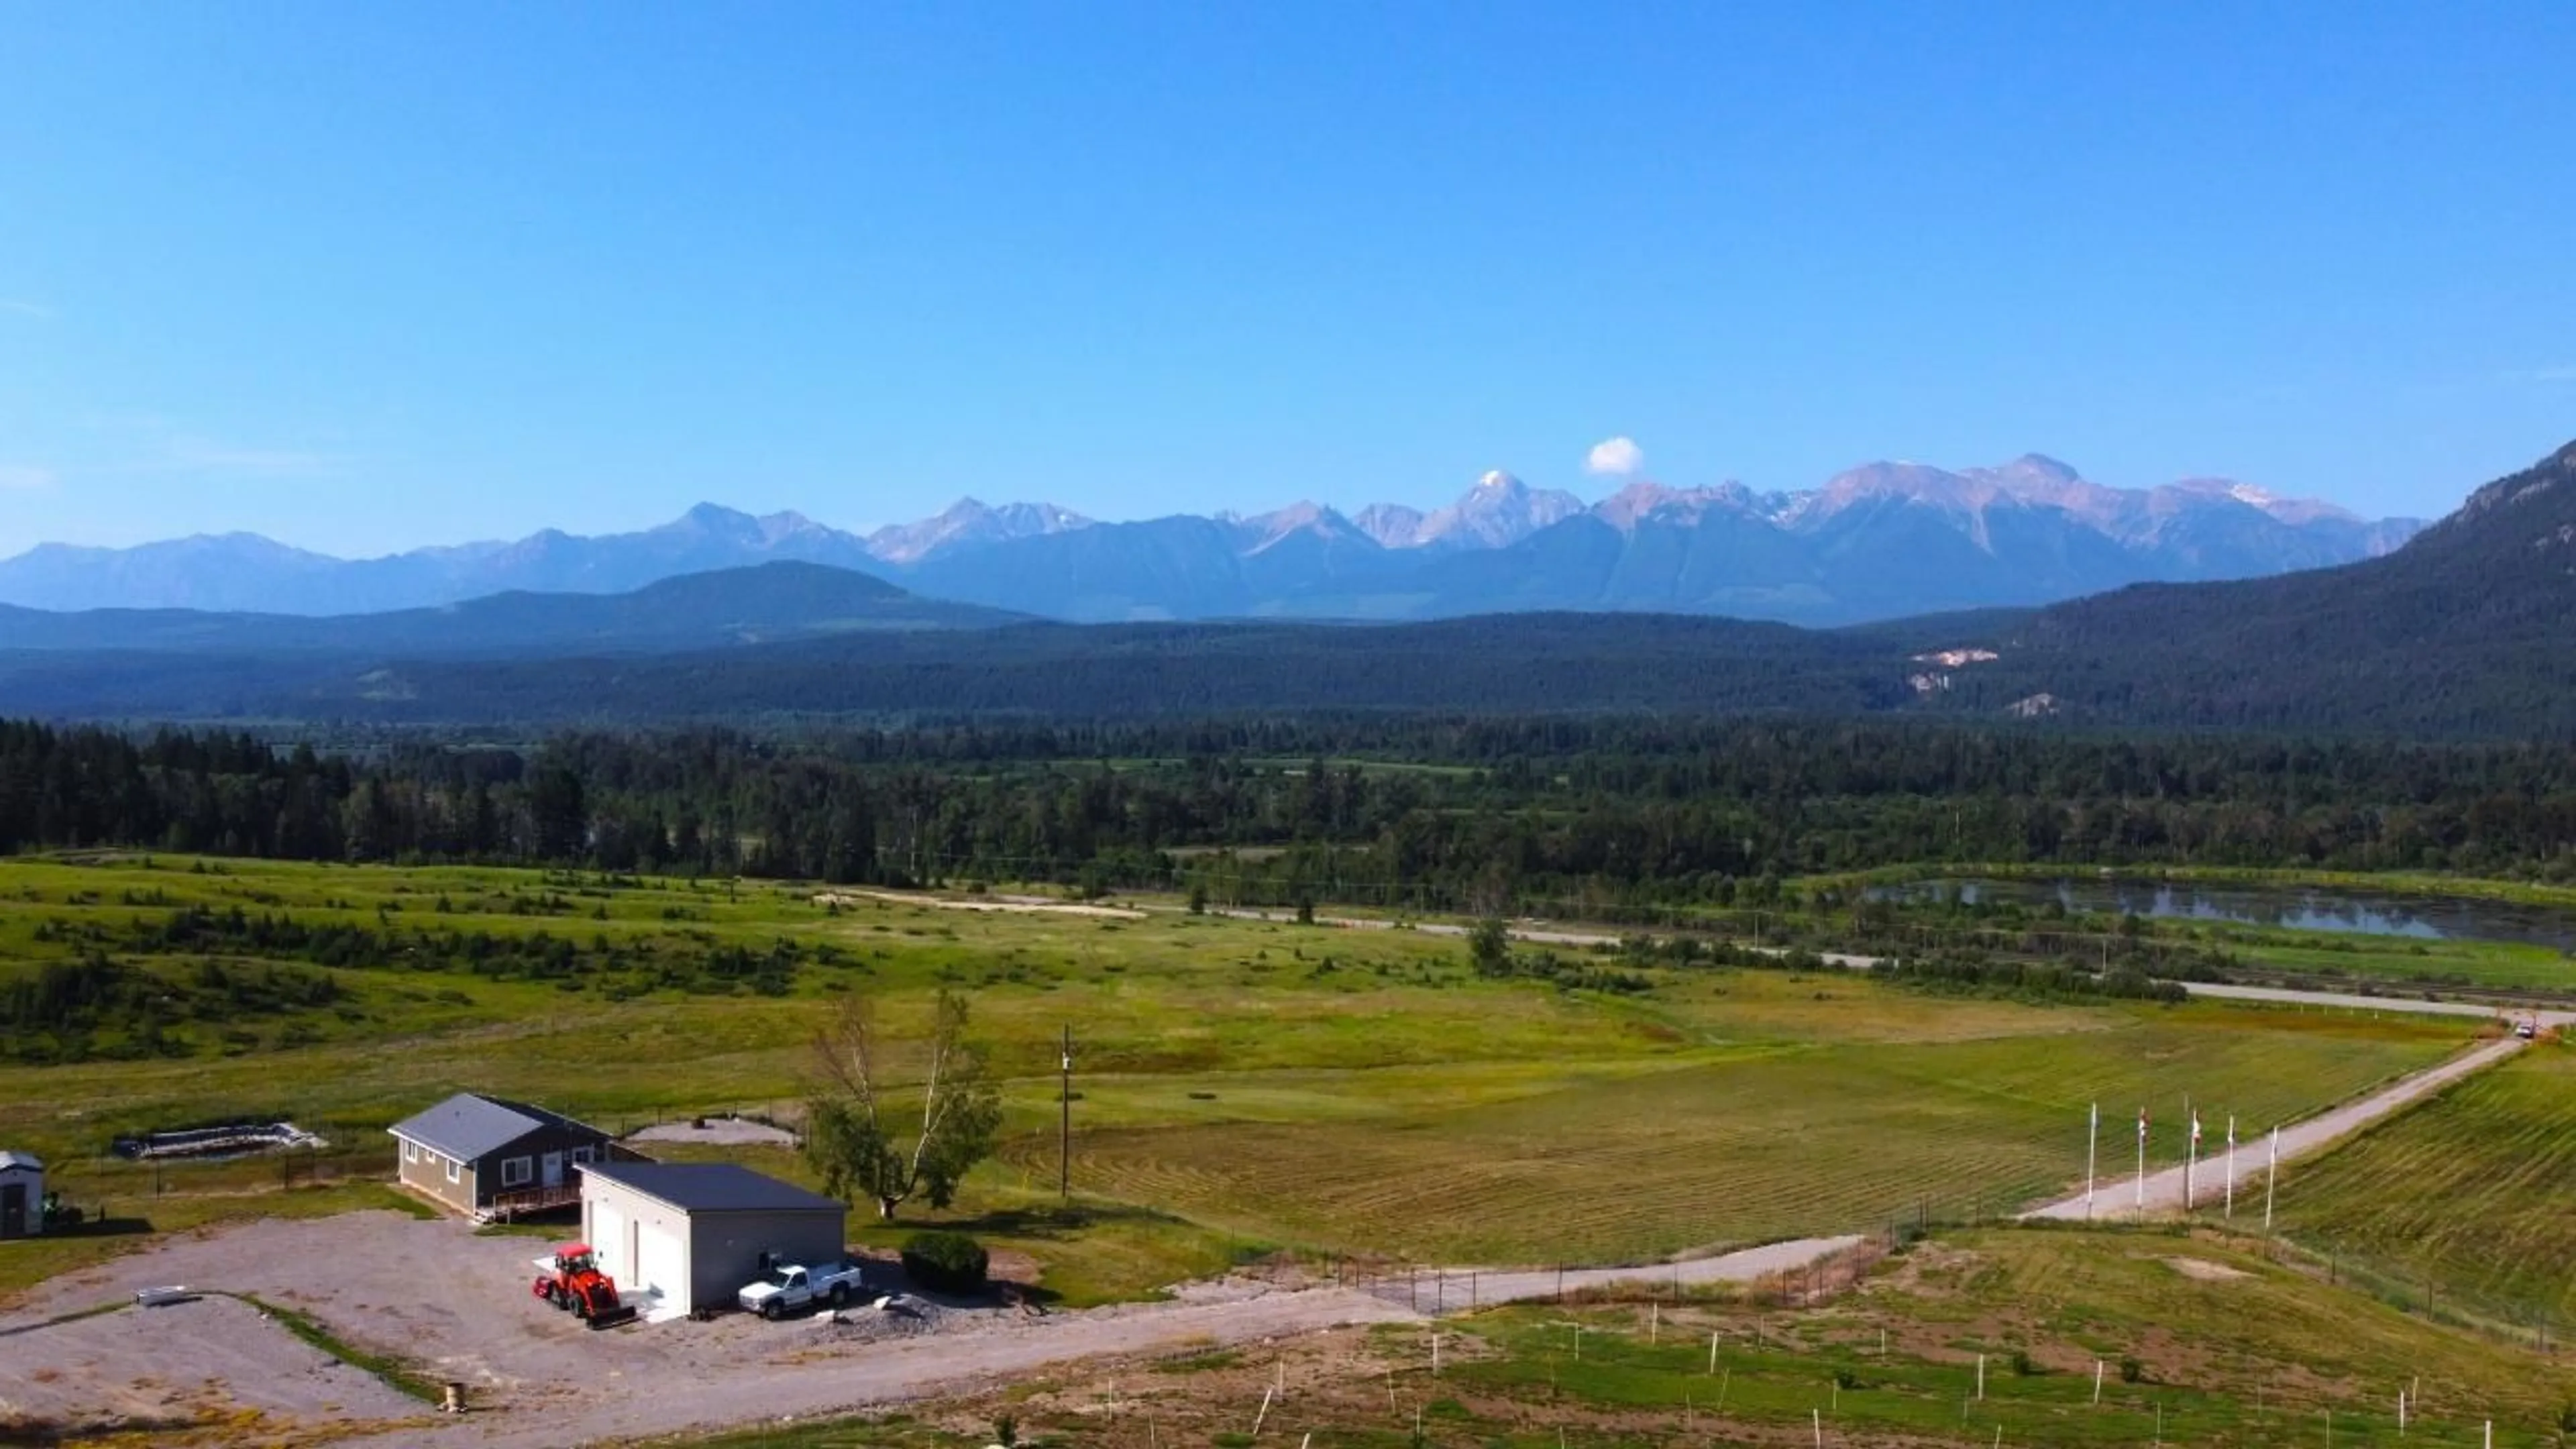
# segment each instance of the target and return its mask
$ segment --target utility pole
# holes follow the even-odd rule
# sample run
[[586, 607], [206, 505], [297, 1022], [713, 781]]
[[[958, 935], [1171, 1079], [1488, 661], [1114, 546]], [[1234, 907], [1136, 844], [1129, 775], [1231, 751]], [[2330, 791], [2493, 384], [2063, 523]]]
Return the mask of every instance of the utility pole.
[[1063, 1029], [1061, 1067], [1060, 1195], [1063, 1201], [1070, 1203], [1070, 1140], [1073, 1057], [1069, 1023]]

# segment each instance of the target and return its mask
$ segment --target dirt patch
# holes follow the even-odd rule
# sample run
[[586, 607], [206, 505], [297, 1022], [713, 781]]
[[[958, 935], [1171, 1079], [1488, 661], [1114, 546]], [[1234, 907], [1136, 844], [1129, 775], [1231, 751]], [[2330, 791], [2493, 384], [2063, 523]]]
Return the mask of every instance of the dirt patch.
[[232, 1299], [209, 1297], [152, 1309], [130, 1308], [110, 1314], [0, 1332], [0, 1441], [12, 1442], [10, 1425], [39, 1426], [60, 1436], [137, 1430], [159, 1437], [201, 1427], [256, 1428], [249, 1436], [267, 1444], [328, 1431], [335, 1435], [424, 1418], [428, 1406], [301, 1341], [258, 1309]]
[[1125, 920], [1148, 920], [1147, 912], [1125, 908], [1045, 901], [1032, 898], [965, 899], [914, 895], [877, 891], [822, 892], [812, 898], [816, 906], [848, 908], [869, 901], [964, 911], [1018, 914], [1057, 914]]
[[794, 1149], [799, 1141], [793, 1132], [767, 1123], [736, 1117], [711, 1118], [665, 1123], [641, 1129], [629, 1135], [627, 1141], [718, 1146], [773, 1146]]
[[2237, 1268], [2207, 1260], [2187, 1257], [2168, 1257], [2161, 1260], [2171, 1269], [2182, 1276], [2203, 1282], [2221, 1282], [2242, 1280], [2252, 1276]]

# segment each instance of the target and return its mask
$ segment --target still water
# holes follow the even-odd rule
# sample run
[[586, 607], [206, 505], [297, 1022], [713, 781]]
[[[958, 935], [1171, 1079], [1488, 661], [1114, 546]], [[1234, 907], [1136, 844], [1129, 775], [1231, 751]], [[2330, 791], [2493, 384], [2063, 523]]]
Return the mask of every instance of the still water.
[[2149, 881], [2069, 878], [2056, 880], [1951, 879], [1870, 888], [1871, 899], [1921, 901], [1952, 895], [1968, 903], [2015, 903], [2040, 909], [2055, 901], [2071, 912], [2131, 913], [2149, 917], [2237, 923], [2300, 931], [2349, 933], [2421, 940], [2486, 940], [2538, 945], [2564, 950], [2576, 948], [2576, 914], [2470, 899], [2320, 889], [2185, 885]]

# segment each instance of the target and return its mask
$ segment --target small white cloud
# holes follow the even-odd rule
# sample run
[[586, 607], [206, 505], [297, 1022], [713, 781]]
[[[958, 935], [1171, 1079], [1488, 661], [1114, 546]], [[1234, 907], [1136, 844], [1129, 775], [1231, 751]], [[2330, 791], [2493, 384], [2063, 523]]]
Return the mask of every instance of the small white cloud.
[[0, 311], [33, 318], [46, 319], [55, 315], [52, 309], [36, 303], [14, 298], [0, 297]]
[[27, 492], [48, 490], [54, 487], [58, 480], [57, 475], [50, 470], [33, 466], [0, 464], [0, 492]]
[[2539, 368], [2528, 374], [2529, 380], [2541, 384], [2563, 384], [2576, 383], [2576, 364]]
[[1627, 477], [1638, 473], [1643, 469], [1644, 457], [1642, 449], [1632, 438], [1617, 436], [1597, 444], [1589, 451], [1585, 467], [1588, 472], [1597, 475]]

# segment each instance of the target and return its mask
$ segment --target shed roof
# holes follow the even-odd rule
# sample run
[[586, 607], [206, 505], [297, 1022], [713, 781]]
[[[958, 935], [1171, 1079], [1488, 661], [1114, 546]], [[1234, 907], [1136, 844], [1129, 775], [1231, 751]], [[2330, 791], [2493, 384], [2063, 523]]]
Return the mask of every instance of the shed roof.
[[393, 1133], [461, 1161], [475, 1161], [537, 1130], [549, 1127], [604, 1138], [606, 1134], [581, 1122], [533, 1105], [469, 1093], [460, 1093], [388, 1129]]
[[17, 1151], [0, 1151], [0, 1170], [19, 1169], [42, 1171], [44, 1165], [37, 1157], [29, 1153]]
[[731, 1163], [651, 1163], [619, 1161], [585, 1164], [584, 1176], [616, 1183], [685, 1212], [788, 1211], [848, 1211], [845, 1203]]

